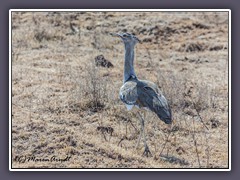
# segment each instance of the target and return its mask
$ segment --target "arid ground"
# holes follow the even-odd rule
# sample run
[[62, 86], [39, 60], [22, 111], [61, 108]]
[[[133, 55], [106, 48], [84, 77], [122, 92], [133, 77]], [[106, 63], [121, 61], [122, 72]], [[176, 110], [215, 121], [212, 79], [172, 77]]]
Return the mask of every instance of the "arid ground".
[[[228, 12], [222, 12], [12, 12], [12, 132], [12, 168], [19, 168], [228, 168], [229, 159], [228, 154], [228, 133], [229, 129], [228, 108]], [[123, 82], [124, 47], [120, 39], [110, 36], [111, 32], [127, 32], [135, 34], [142, 42], [135, 47], [135, 70], [139, 79], [147, 79], [156, 83], [163, 92], [171, 107], [173, 114], [174, 122], [171, 127], [165, 124], [152, 111], [147, 111], [145, 120], [147, 140], [153, 157], [143, 157], [144, 146], [142, 140], [138, 148], [135, 148], [140, 130], [140, 125], [137, 113], [139, 109], [135, 108], [131, 111], [127, 111], [126, 107], [119, 99], [119, 90]]]

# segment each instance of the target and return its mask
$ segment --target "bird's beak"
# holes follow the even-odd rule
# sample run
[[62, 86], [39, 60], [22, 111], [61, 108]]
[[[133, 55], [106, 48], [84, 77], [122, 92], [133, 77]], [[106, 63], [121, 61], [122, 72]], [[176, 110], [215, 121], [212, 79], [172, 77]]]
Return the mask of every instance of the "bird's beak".
[[119, 33], [110, 33], [110, 35], [114, 37], [118, 37], [123, 38], [121, 34]]
[[121, 37], [122, 39], [122, 35], [118, 33], [111, 33], [109, 34], [115, 37]]
[[[110, 33], [110, 35], [116, 37], [121, 37], [119, 38], [124, 39], [121, 33]], [[138, 42], [138, 43], [142, 43], [142, 41], [140, 39], [136, 38]]]

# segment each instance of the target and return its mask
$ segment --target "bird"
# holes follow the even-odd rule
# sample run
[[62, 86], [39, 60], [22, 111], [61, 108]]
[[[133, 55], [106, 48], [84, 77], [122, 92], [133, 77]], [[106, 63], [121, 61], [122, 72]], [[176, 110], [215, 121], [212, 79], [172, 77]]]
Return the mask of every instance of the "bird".
[[[163, 94], [156, 84], [150, 81], [146, 80], [142, 80], [138, 79], [134, 69], [134, 51], [136, 43], [142, 43], [136, 36], [130, 33], [125, 32], [123, 33], [111, 33], [112, 36], [119, 37], [123, 41], [125, 49], [124, 71], [123, 80], [123, 84], [120, 89], [119, 94], [120, 100], [127, 106], [127, 110], [131, 110], [135, 106], [141, 110], [136, 113], [138, 114], [141, 126], [140, 133], [136, 146], [137, 149], [142, 136], [143, 136], [144, 140], [144, 150], [143, 155], [148, 157], [149, 155], [152, 156], [152, 154], [148, 146], [144, 129], [145, 123], [145, 115], [146, 109], [151, 111], [155, 113], [158, 117], [162, 121], [167, 124], [172, 124], [172, 116], [171, 109], [166, 98], [165, 98]], [[143, 111], [143, 114], [139, 113]]]

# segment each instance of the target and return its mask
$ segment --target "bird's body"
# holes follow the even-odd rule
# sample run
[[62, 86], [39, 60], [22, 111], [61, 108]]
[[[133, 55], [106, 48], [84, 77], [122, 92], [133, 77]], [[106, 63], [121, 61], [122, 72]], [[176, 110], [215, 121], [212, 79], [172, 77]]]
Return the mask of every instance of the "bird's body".
[[156, 113], [158, 117], [166, 123], [168, 124], [171, 123], [171, 111], [168, 104], [166, 99], [163, 95], [159, 88], [158, 89], [157, 85], [150, 81], [144, 80], [140, 80], [135, 77], [131, 77], [128, 81], [126, 81], [120, 89], [119, 95], [121, 100], [125, 103], [129, 111], [133, 106], [137, 106], [139, 108], [143, 108], [148, 109]]
[[[119, 95], [122, 102], [126, 105], [129, 111], [134, 105], [140, 108], [148, 109], [157, 114], [158, 117], [167, 124], [172, 124], [172, 118], [171, 111], [166, 99], [160, 90], [157, 85], [150, 81], [144, 80], [139, 80], [136, 75], [134, 68], [134, 48], [138, 41], [140, 42], [138, 38], [131, 34], [127, 33], [121, 34], [115, 34], [123, 40], [125, 47], [125, 54], [124, 69], [123, 84], [120, 90]], [[144, 141], [145, 149], [144, 154], [146, 155], [151, 154], [147, 145], [144, 130], [144, 118], [140, 115], [141, 130], [139, 139], [137, 145], [140, 140], [143, 132], [144, 137]]]

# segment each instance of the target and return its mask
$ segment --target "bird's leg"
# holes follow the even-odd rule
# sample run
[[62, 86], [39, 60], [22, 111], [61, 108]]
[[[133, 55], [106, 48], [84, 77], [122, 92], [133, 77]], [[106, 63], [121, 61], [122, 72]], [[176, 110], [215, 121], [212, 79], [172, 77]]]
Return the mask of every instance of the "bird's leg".
[[[143, 134], [144, 140], [144, 145], [145, 149], [143, 155], [148, 157], [148, 155], [152, 156], [151, 152], [150, 151], [146, 141], [146, 137], [144, 127], [144, 119], [139, 112], [140, 119], [141, 129], [141, 134], [139, 135]], [[144, 112], [144, 116], [145, 118], [145, 114]]]
[[[139, 135], [137, 143], [135, 147], [135, 149], [137, 149], [139, 145], [142, 135], [142, 128], [140, 131], [140, 135]], [[141, 123], [141, 122], [140, 121], [140, 123]]]

